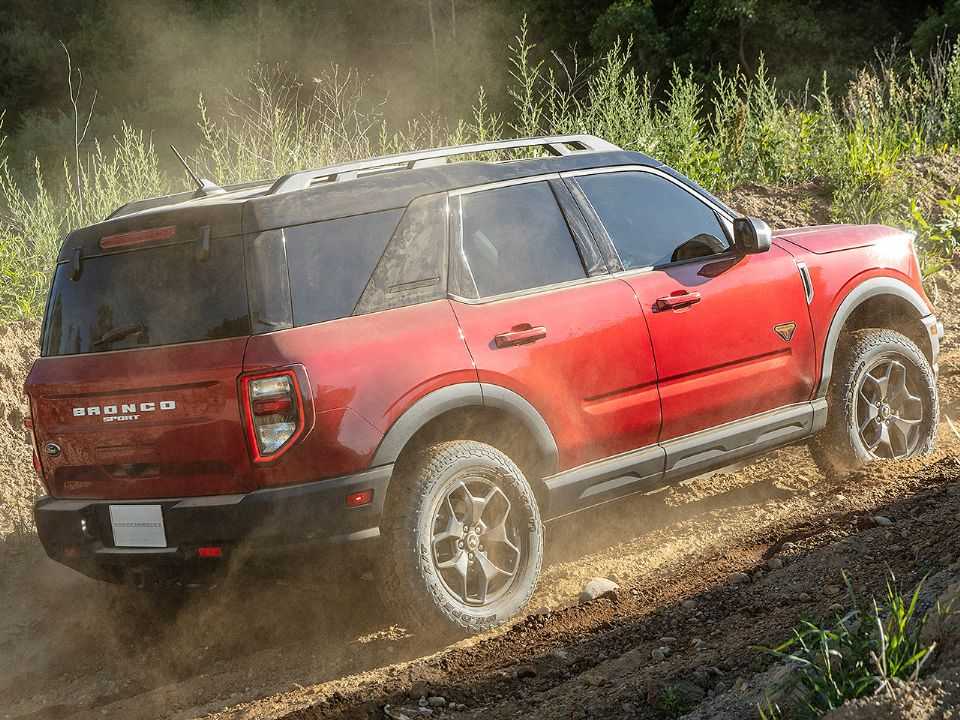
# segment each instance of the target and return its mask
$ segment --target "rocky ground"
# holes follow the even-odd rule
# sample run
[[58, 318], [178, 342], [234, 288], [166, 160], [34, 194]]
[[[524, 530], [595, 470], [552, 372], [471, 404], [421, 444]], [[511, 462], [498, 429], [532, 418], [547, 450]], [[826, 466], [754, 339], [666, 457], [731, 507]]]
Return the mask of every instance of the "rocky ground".
[[[819, 475], [803, 447], [785, 448], [738, 469], [695, 479], [670, 490], [549, 524], [545, 572], [529, 613], [507, 628], [451, 644], [449, 637], [412, 635], [391, 623], [390, 607], [377, 597], [374, 580], [351, 561], [321, 566], [309, 555], [284, 564], [248, 568], [215, 591], [196, 595], [164, 623], [149, 622], [124, 590], [94, 583], [46, 560], [30, 533], [29, 501], [35, 491], [28, 453], [22, 447], [19, 385], [34, 349], [36, 326], [0, 329], [0, 538], [0, 718], [335, 718], [677, 718], [757, 718], [757, 703], [776, 694], [789, 671], [764, 649], [785, 640], [801, 618], [830, 619], [846, 604], [844, 573], [860, 596], [881, 595], [891, 574], [907, 590], [924, 580], [924, 610], [957, 595], [960, 570], [960, 438], [943, 422], [936, 456], [907, 462], [879, 464], [837, 483]], [[834, 718], [950, 718], [960, 714], [960, 623], [951, 618], [936, 626], [940, 650], [925, 679], [836, 712]], [[946, 417], [960, 418], [960, 273], [939, 278], [929, 289], [949, 327], [941, 369], [941, 392]], [[781, 226], [822, 219], [816, 185], [802, 190], [751, 189], [742, 196]], [[581, 603], [581, 588], [594, 577], [614, 582], [617, 590]]]

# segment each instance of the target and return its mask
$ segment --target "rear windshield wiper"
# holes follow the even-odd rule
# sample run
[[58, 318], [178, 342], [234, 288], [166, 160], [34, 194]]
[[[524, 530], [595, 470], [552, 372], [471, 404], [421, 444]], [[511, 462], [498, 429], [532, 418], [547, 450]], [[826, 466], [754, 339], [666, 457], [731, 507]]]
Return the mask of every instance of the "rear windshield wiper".
[[145, 332], [146, 328], [141, 324], [132, 324], [115, 328], [105, 333], [98, 339], [93, 342], [94, 346], [106, 345], [135, 334], [139, 334]]

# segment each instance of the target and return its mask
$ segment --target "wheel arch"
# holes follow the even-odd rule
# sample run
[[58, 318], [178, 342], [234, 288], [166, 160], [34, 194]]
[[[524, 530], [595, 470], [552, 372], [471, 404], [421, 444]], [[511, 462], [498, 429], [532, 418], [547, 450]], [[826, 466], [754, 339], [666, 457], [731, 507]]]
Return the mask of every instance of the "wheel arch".
[[889, 277], [875, 277], [856, 285], [847, 295], [834, 313], [825, 343], [821, 373], [816, 398], [826, 398], [832, 376], [837, 349], [842, 338], [847, 332], [872, 327], [892, 329], [902, 333], [916, 343], [933, 366], [936, 362], [938, 342], [923, 320], [931, 316], [930, 309], [919, 293], [903, 281]]
[[394, 463], [399, 466], [418, 449], [428, 444], [452, 439], [471, 439], [486, 442], [508, 454], [525, 472], [538, 493], [541, 478], [556, 471], [559, 463], [559, 450], [554, 436], [540, 412], [518, 393], [501, 386], [484, 383], [458, 383], [434, 391], [419, 399], [394, 422], [382, 440], [372, 462], [374, 466]]

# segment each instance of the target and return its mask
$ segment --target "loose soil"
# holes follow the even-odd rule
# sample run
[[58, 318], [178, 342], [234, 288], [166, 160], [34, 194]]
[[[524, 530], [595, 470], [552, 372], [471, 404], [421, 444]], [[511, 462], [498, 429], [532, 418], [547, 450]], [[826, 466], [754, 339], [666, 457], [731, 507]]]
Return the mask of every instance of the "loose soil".
[[[881, 595], [891, 574], [908, 590], [925, 577], [925, 608], [960, 577], [960, 438], [943, 423], [935, 456], [903, 462], [878, 464], [836, 483], [819, 475], [803, 445], [779, 450], [740, 468], [697, 478], [672, 489], [548, 524], [546, 568], [529, 613], [506, 628], [453, 643], [445, 636], [412, 635], [396, 625], [359, 557], [323, 565], [311, 554], [280, 563], [245, 567], [214, 590], [191, 595], [184, 607], [159, 619], [122, 588], [99, 585], [47, 560], [30, 532], [29, 503], [36, 489], [22, 437], [20, 386], [35, 346], [36, 325], [0, 328], [0, 538], [0, 717], [5, 718], [390, 718], [578, 718], [757, 717], [756, 701], [775, 690], [781, 672], [774, 657], [758, 649], [779, 644], [802, 618], [832, 618], [844, 603], [845, 575], [859, 595]], [[836, 718], [944, 717], [958, 697], [957, 655], [940, 657], [933, 676], [922, 684], [899, 686], [893, 698], [844, 709]], [[931, 291], [952, 336], [944, 346], [940, 382], [945, 416], [960, 418], [959, 274], [948, 274]], [[821, 220], [816, 186], [800, 190], [751, 189], [743, 197], [758, 208], [780, 206], [779, 225]], [[621, 587], [616, 595], [580, 605], [576, 599], [585, 580], [607, 576]], [[427, 708], [419, 708], [420, 697], [443, 697]], [[921, 708], [914, 714], [891, 714], [907, 706]]]

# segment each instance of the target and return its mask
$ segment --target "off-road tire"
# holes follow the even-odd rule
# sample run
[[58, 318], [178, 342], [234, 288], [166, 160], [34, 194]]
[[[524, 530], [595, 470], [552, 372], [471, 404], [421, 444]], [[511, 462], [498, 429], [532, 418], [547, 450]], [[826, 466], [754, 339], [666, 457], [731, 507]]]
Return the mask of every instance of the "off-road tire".
[[[407, 629], [450, 633], [479, 632], [500, 625], [518, 613], [530, 600], [539, 578], [543, 552], [543, 527], [534, 493], [519, 467], [506, 455], [490, 445], [473, 441], [451, 441], [431, 445], [398, 467], [391, 483], [382, 525], [383, 552], [379, 570], [380, 589], [387, 607]], [[494, 480], [510, 504], [510, 513], [517, 512], [517, 532], [521, 535], [523, 553], [517, 563], [517, 570], [504, 595], [485, 606], [469, 606], [457, 599], [435, 567], [433, 545], [436, 504], [443, 501], [450, 484], [470, 473], [472, 469], [478, 469]]]
[[856, 399], [865, 375], [873, 363], [884, 357], [907, 363], [923, 406], [923, 412], [918, 441], [909, 456], [929, 454], [934, 448], [939, 418], [939, 407], [936, 379], [929, 362], [915, 343], [900, 333], [887, 329], [866, 329], [852, 332], [842, 338], [835, 360], [828, 395], [828, 419], [825, 428], [810, 441], [810, 452], [818, 467], [828, 477], [839, 478], [876, 458], [867, 448], [862, 440], [856, 415]]

